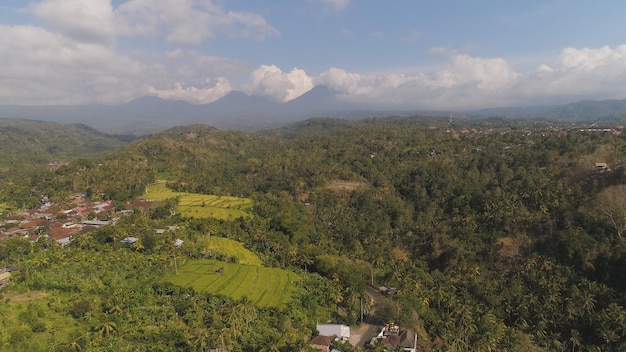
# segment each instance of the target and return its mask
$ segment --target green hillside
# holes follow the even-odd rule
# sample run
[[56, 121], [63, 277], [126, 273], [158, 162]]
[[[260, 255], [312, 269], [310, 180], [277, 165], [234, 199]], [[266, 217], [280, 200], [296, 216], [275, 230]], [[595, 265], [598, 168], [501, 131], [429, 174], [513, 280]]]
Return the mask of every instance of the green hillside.
[[[20, 224], [12, 218], [3, 228], [7, 238], [0, 243], [0, 264], [20, 267], [2, 293], [11, 298], [30, 292], [48, 292], [39, 308], [3, 301], [0, 347], [6, 350], [37, 350], [34, 344], [57, 344], [62, 351], [78, 343], [83, 350], [128, 350], [197, 351], [221, 348], [233, 351], [306, 350], [316, 322], [329, 321], [355, 326], [368, 311], [381, 321], [393, 321], [418, 333], [419, 348], [424, 351], [626, 351], [626, 215], [626, 138], [620, 125], [598, 133], [558, 122], [497, 119], [469, 120], [394, 117], [351, 122], [318, 118], [280, 129], [253, 133], [222, 131], [206, 126], [180, 127], [143, 139], [107, 155], [103, 160], [82, 160], [52, 172], [2, 180], [2, 207], [19, 205], [33, 210], [20, 216], [33, 218]], [[106, 198], [122, 212], [114, 214], [117, 223], [77, 232], [66, 247], [45, 236], [33, 242], [9, 232], [33, 225], [41, 234], [80, 227], [80, 213], [97, 212], [84, 202], [53, 223], [43, 211], [41, 194], [65, 201], [73, 192], [85, 192], [95, 204]], [[391, 297], [379, 298], [366, 285], [393, 288]], [[228, 210], [243, 212], [222, 217], [204, 209]], [[61, 321], [70, 333], [57, 330], [53, 319]], [[141, 201], [147, 192], [163, 202]], [[166, 178], [168, 187], [154, 182]]]
[[30, 164], [42, 165], [54, 160], [68, 161], [75, 158], [101, 156], [108, 152], [115, 150], [128, 143], [120, 137], [102, 134], [84, 125], [65, 125], [56, 123], [17, 119], [0, 119], [0, 157], [1, 165], [5, 166], [2, 170], [7, 171], [6, 166], [17, 167], [21, 167]]

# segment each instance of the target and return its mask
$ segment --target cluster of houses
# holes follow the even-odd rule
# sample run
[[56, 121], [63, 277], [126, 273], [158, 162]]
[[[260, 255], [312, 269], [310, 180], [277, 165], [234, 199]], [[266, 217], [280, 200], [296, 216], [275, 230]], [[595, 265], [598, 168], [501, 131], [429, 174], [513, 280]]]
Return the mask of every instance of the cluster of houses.
[[381, 330], [377, 336], [370, 341], [370, 345], [377, 346], [381, 346], [390, 351], [394, 351], [417, 352], [417, 335], [415, 332], [408, 330], [402, 330], [397, 324], [386, 324]]
[[85, 199], [84, 195], [75, 194], [70, 202], [62, 203], [52, 203], [44, 199], [42, 205], [37, 208], [10, 214], [0, 221], [0, 241], [7, 237], [18, 236], [24, 237], [34, 242], [43, 237], [55, 240], [62, 245], [70, 242], [73, 235], [92, 231], [100, 227], [117, 221], [116, 213], [111, 201], [92, 201]]
[[529, 136], [539, 132], [544, 135], [547, 133], [552, 133], [557, 135], [564, 136], [571, 132], [600, 133], [604, 133], [617, 135], [621, 135], [624, 129], [624, 125], [614, 126], [603, 126], [593, 125], [577, 126], [575, 125], [568, 128], [554, 126], [552, 127], [547, 127], [536, 129], [520, 129], [500, 128], [489, 128], [485, 129], [477, 128], [465, 128], [455, 129], [451, 128], [446, 131], [449, 133], [454, 133], [460, 135], [476, 134], [487, 135], [495, 133], [503, 134], [508, 134], [524, 136]]
[[[369, 346], [375, 346], [384, 347], [386, 351], [407, 352], [417, 352], [417, 334], [410, 330], [404, 330], [395, 324], [387, 324], [381, 328], [380, 332], [369, 341]], [[350, 327], [345, 325], [335, 324], [317, 324], [318, 335], [314, 336], [309, 343], [312, 348], [327, 352], [339, 352], [339, 350], [333, 348], [333, 344], [337, 341], [344, 342], [350, 342]]]

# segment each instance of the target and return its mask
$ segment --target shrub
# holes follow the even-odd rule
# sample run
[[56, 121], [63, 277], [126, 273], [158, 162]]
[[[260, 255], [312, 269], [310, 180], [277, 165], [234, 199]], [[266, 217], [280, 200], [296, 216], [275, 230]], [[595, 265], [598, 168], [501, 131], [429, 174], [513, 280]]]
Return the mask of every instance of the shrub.
[[75, 319], [81, 318], [88, 312], [91, 310], [91, 304], [88, 300], [84, 299], [80, 299], [75, 302], [74, 303], [70, 313]]

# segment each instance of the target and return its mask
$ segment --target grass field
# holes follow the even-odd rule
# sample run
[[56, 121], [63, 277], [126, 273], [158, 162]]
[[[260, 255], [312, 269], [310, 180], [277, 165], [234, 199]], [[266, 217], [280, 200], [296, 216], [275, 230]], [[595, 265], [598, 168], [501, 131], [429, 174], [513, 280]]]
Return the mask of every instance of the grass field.
[[295, 288], [293, 283], [300, 278], [293, 272], [276, 268], [271, 268], [255, 265], [248, 265], [229, 263], [213, 260], [190, 260], [178, 268], [178, 275], [171, 273], [164, 277], [164, 281], [169, 281], [179, 286], [190, 287], [199, 292], [206, 292], [228, 296], [238, 300], [245, 296], [259, 307], [280, 307], [288, 302]]
[[252, 216], [248, 211], [252, 208], [252, 200], [247, 198], [242, 198], [223, 196], [207, 195], [183, 192], [176, 192], [171, 190], [166, 187], [166, 181], [161, 180], [147, 187], [147, 193], [143, 198], [153, 200], [163, 200], [173, 198], [178, 198], [179, 202], [176, 210], [184, 217], [206, 218], [215, 218], [227, 220], [235, 219], [241, 217], [247, 218]]
[[262, 261], [256, 254], [244, 247], [243, 243], [223, 237], [211, 236], [208, 246], [209, 249], [215, 249], [221, 251], [225, 256], [232, 257], [236, 257], [239, 264], [250, 265], [256, 265], [260, 266], [263, 265]]

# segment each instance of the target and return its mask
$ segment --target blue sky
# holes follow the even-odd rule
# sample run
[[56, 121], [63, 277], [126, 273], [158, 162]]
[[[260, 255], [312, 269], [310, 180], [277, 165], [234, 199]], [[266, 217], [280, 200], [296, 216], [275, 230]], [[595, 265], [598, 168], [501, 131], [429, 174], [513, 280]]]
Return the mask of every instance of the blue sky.
[[432, 108], [449, 110], [501, 106], [562, 103], [584, 99], [625, 99], [626, 92], [626, 1], [533, 1], [303, 0], [55, 0], [31, 1], [3, 0], [0, 5], [0, 104], [81, 104], [94, 103], [119, 104], [144, 95], [202, 103], [212, 102], [235, 89], [285, 102], [294, 99], [316, 85], [327, 85], [336, 90], [341, 99], [390, 107]]

